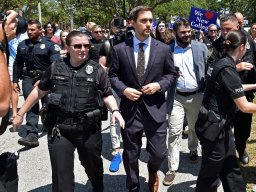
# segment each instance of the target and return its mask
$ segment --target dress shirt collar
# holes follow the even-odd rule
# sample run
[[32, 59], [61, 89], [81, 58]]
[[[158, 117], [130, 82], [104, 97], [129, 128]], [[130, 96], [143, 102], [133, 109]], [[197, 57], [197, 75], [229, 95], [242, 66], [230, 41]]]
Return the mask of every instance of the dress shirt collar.
[[191, 48], [191, 42], [190, 45], [189, 43], [187, 47], [183, 48], [179, 46], [176, 40], [175, 39], [175, 43], [174, 48], [177, 49], [175, 48], [180, 48], [184, 49]]
[[[136, 34], [135, 36], [134, 34], [133, 39], [134, 46], [138, 46], [139, 48], [139, 43], [141, 43], [141, 41], [137, 39]], [[143, 41], [142, 41], [145, 45], [149, 46], [151, 41], [151, 37], [149, 36], [148, 38]]]

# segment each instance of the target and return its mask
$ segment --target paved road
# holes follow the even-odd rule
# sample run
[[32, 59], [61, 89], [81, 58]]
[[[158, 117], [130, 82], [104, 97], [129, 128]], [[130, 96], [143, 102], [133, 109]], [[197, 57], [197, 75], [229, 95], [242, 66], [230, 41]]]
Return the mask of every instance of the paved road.
[[[40, 147], [29, 149], [18, 144], [17, 141], [21, 136], [24, 136], [25, 132], [24, 127], [21, 127], [18, 132], [10, 132], [10, 125], [5, 133], [5, 134], [1, 136], [0, 153], [7, 151], [14, 152], [20, 150], [20, 157], [18, 161], [19, 187], [19, 192], [51, 192], [51, 169], [45, 133], [40, 133]], [[180, 165], [174, 184], [170, 187], [163, 186], [161, 182], [160, 184], [159, 192], [193, 192], [194, 190], [197, 176], [200, 166], [200, 162], [196, 164], [191, 164], [188, 158], [187, 139], [182, 139], [181, 146], [181, 160]], [[126, 192], [125, 183], [126, 178], [123, 165], [121, 165], [120, 170], [116, 173], [112, 173], [108, 170], [111, 159], [111, 144], [109, 132], [109, 129], [104, 129], [108, 127], [108, 122], [103, 122], [102, 130], [103, 142], [103, 151], [102, 156], [104, 164], [104, 170], [105, 172], [104, 181], [106, 192]], [[86, 175], [82, 166], [81, 166], [76, 153], [75, 160], [75, 192], [86, 192], [91, 191], [91, 185]], [[141, 191], [143, 192], [147, 191], [147, 180], [148, 176], [146, 163], [148, 159], [147, 153], [145, 147], [146, 139], [143, 137], [143, 145], [139, 162], [140, 170], [140, 175]], [[163, 180], [164, 174], [167, 170], [167, 161], [165, 161], [162, 166], [159, 172], [160, 180], [161, 181]], [[22, 103], [22, 97], [20, 97], [20, 103]], [[218, 189], [219, 192], [223, 191], [222, 189]], [[40, 126], [42, 128], [41, 123]]]

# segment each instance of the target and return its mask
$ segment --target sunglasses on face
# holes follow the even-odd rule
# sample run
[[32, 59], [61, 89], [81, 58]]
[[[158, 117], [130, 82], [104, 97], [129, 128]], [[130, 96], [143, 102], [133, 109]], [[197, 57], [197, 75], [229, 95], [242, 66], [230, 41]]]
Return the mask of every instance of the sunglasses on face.
[[217, 32], [217, 30], [208, 30], [211, 32]]
[[74, 47], [74, 49], [82, 49], [82, 47], [86, 49], [90, 49], [91, 45], [89, 44], [73, 44], [75, 45], [70, 45]]
[[102, 31], [94, 31], [95, 34], [102, 33]]

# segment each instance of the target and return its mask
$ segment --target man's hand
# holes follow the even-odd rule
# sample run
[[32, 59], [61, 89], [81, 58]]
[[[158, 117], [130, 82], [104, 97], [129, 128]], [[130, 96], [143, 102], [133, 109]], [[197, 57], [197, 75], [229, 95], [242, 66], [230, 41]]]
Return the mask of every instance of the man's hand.
[[37, 82], [33, 85], [33, 89], [34, 88], [39, 85], [40, 81], [39, 79], [38, 81], [35, 81]]
[[14, 118], [12, 122], [13, 130], [14, 131], [16, 131], [21, 125], [23, 121], [23, 116], [22, 116], [18, 114], [14, 117]]
[[236, 65], [236, 70], [239, 72], [245, 70], [250, 70], [254, 67], [253, 66], [251, 63], [245, 62], [241, 62], [237, 64]]
[[143, 93], [133, 88], [129, 88], [129, 87], [125, 89], [123, 93], [123, 95], [124, 95], [130, 100], [134, 101], [138, 100]]
[[124, 130], [125, 126], [125, 122], [123, 118], [120, 113], [121, 112], [115, 111], [112, 115], [112, 123], [115, 124], [117, 120], [119, 122], [120, 128], [121, 126]]
[[13, 83], [13, 90], [17, 93], [21, 92], [20, 91], [20, 87], [18, 83]]
[[141, 91], [145, 94], [147, 95], [151, 95], [158, 91], [160, 91], [161, 88], [159, 83], [151, 83], [149, 84], [148, 84], [142, 87]]

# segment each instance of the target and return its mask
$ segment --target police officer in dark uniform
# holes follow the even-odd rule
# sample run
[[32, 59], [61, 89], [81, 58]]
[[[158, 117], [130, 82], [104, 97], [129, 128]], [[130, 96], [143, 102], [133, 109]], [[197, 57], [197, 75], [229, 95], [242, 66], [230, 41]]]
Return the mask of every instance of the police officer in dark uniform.
[[255, 84], [242, 85], [240, 77], [236, 70], [236, 64], [244, 55], [246, 51], [247, 37], [242, 32], [237, 30], [238, 31], [232, 31], [227, 34], [223, 44], [226, 54], [223, 58], [212, 64], [209, 68], [207, 74], [208, 75], [204, 97], [202, 106], [195, 126], [197, 135], [202, 145], [202, 162], [200, 171], [197, 179], [196, 192], [216, 192], [218, 184], [220, 179], [225, 192], [245, 192], [246, 188], [236, 157], [234, 138], [231, 129], [231, 122], [238, 108], [240, 110], [245, 113], [256, 113], [256, 104], [252, 103], [247, 100], [244, 92], [256, 88]]
[[[28, 27], [27, 31], [29, 39], [24, 40], [18, 45], [16, 58], [15, 59], [13, 68], [13, 82], [15, 87], [18, 87], [18, 83], [19, 79], [23, 79], [22, 84], [22, 89], [25, 100], [32, 90], [34, 85], [41, 77], [44, 71], [49, 67], [51, 63], [60, 59], [60, 53], [59, 55], [60, 47], [54, 43], [50, 40], [46, 38], [42, 37], [41, 25], [39, 21], [35, 20], [30, 20], [28, 23]], [[39, 108], [39, 103], [34, 105], [34, 107], [27, 113], [26, 120], [26, 127], [27, 133], [26, 137], [18, 140], [19, 144], [30, 147], [36, 147], [39, 145], [38, 138], [38, 130]]]
[[66, 40], [68, 53], [68, 57], [62, 61], [54, 63], [49, 67], [43, 75], [38, 86], [35, 87], [13, 121], [14, 129], [21, 125], [23, 116], [33, 105], [36, 102], [50, 91], [48, 98], [48, 110], [56, 115], [49, 122], [54, 122], [48, 132], [48, 145], [52, 167], [52, 188], [53, 192], [70, 192], [74, 191], [74, 151], [77, 149], [81, 163], [85, 170], [92, 184], [94, 192], [99, 192], [103, 191], [103, 163], [101, 157], [102, 146], [101, 125], [101, 117], [102, 99], [113, 115], [113, 124], [117, 120], [122, 128], [124, 125], [124, 120], [119, 112], [117, 104], [112, 94], [110, 83], [106, 71], [97, 63], [88, 59], [88, 54], [90, 46], [88, 38], [86, 34], [79, 31], [71, 31]]
[[[238, 61], [236, 67], [241, 79], [242, 83], [256, 83], [256, 77], [255, 58], [254, 53], [256, 50], [255, 44], [250, 35], [241, 28], [240, 29], [239, 24], [237, 18], [233, 14], [224, 15], [220, 20], [221, 30], [222, 36], [212, 43], [214, 49], [212, 54], [208, 61], [209, 66], [212, 62], [222, 57], [225, 53], [221, 46], [221, 45], [224, 40], [225, 36], [229, 31], [234, 30], [241, 30], [243, 34], [247, 36], [248, 40], [246, 52], [242, 59]], [[240, 162], [244, 164], [249, 163], [249, 159], [248, 155], [246, 151], [246, 142], [250, 135], [252, 119], [252, 114], [246, 113], [241, 112], [243, 111], [237, 111], [236, 115], [233, 120], [234, 130], [235, 141], [236, 147], [239, 157]], [[245, 94], [248, 101], [253, 102], [254, 96], [254, 91], [246, 91]]]

